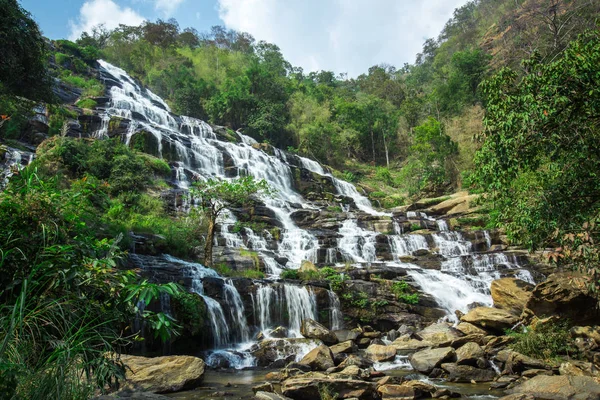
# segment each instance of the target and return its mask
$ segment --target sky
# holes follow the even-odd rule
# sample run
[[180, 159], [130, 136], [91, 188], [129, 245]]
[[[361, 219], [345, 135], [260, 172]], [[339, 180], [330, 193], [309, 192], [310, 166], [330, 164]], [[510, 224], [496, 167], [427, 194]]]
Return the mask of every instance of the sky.
[[218, 25], [252, 34], [258, 40], [264, 40], [279, 46], [285, 58], [295, 66], [300, 66], [307, 72], [322, 70], [329, 70], [355, 77], [367, 71], [369, 67], [384, 63], [400, 67], [406, 63], [413, 63], [426, 38], [437, 37], [446, 22], [452, 15], [454, 9], [465, 4], [468, 0], [21, 0], [22, 7], [29, 11], [40, 26], [44, 35], [52, 39], [76, 39], [82, 33], [101, 23], [111, 29], [120, 24], [137, 25], [146, 20], [176, 18], [181, 28], [192, 27], [201, 32], [208, 31], [211, 26]]

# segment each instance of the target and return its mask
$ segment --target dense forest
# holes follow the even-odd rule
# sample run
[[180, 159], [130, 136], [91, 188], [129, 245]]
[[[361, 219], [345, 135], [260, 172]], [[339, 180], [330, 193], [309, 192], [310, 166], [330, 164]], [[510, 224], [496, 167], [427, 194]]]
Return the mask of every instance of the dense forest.
[[[175, 20], [149, 22], [108, 30], [101, 26], [73, 41], [45, 39], [28, 13], [14, 0], [0, 0], [3, 12], [0, 21], [0, 141], [11, 146], [26, 137], [26, 127], [36, 105], [43, 101], [49, 107], [50, 137], [38, 146], [34, 163], [13, 176], [0, 196], [0, 340], [0, 398], [85, 398], [97, 388], [107, 388], [123, 375], [122, 365], [106, 353], [126, 348], [135, 340], [129, 326], [141, 298], [147, 303], [165, 293], [172, 295], [181, 310], [196, 301], [176, 285], [155, 285], [117, 268], [131, 243], [127, 232], [149, 232], [164, 237], [163, 246], [182, 258], [194, 258], [194, 249], [204, 244], [209, 219], [199, 211], [184, 215], [166, 213], [165, 201], [155, 194], [168, 186], [169, 164], [117, 141], [79, 141], [59, 135], [75, 110], [62, 106], [51, 90], [58, 80], [81, 90], [80, 111], [93, 109], [105, 88], [90, 72], [99, 58], [121, 67], [168, 102], [175, 113], [199, 118], [330, 166], [336, 176], [356, 184], [384, 208], [398, 207], [420, 198], [445, 195], [460, 190], [480, 193], [488, 227], [501, 228], [514, 243], [532, 250], [552, 248], [551, 262], [578, 268], [599, 281], [600, 164], [600, 3], [593, 0], [474, 0], [457, 9], [438, 37], [427, 40], [415, 63], [401, 66], [375, 65], [355, 79], [330, 71], [307, 72], [290, 64], [276, 45], [218, 26], [206, 32], [180, 27]], [[164, 314], [145, 310], [143, 315], [159, 337], [174, 335], [180, 326]], [[67, 338], [60, 346], [43, 346]], [[83, 373], [87, 383], [76, 381]]]

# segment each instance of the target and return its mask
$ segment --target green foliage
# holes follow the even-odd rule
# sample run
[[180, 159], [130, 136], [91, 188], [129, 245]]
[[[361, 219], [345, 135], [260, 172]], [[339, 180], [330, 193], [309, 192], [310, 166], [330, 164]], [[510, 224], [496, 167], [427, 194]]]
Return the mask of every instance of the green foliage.
[[445, 134], [442, 124], [431, 116], [426, 122], [414, 129], [413, 142], [410, 148], [410, 154], [407, 164], [402, 171], [401, 181], [410, 195], [416, 195], [422, 193], [437, 193], [442, 192], [452, 184], [453, 169], [447, 166], [457, 153], [458, 148], [449, 136]]
[[28, 12], [23, 9], [16, 0], [1, 0], [0, 6], [3, 11], [0, 17], [0, 51], [1, 56], [0, 63], [0, 96], [21, 96], [33, 100], [51, 100], [52, 96], [50, 80], [46, 68], [46, 45], [37, 25]]
[[103, 84], [96, 79], [73, 74], [74, 73], [66, 69], [61, 71], [60, 79], [66, 83], [71, 85], [75, 87], [83, 89], [82, 96], [87, 97], [98, 97], [103, 95], [105, 90]]
[[[159, 285], [139, 281], [133, 272], [117, 268], [122, 255], [117, 245], [119, 240], [96, 237], [97, 217], [95, 206], [98, 201], [97, 185], [90, 179], [74, 180], [67, 189], [57, 177], [44, 181], [31, 165], [12, 178], [6, 191], [0, 194], [0, 222], [4, 228], [0, 232], [1, 255], [0, 300], [0, 375], [10, 383], [7, 392], [21, 398], [51, 398], [72, 399], [87, 398], [97, 390], [102, 391], [114, 386], [124, 371], [117, 359], [107, 355], [120, 351], [121, 346], [127, 345], [133, 337], [125, 338], [121, 334], [138, 312], [137, 303], [154, 301], [163, 293], [176, 295], [179, 290], [177, 284]], [[145, 311], [140, 317], [147, 321], [163, 339], [175, 334], [176, 326], [164, 315]]]
[[572, 42], [561, 57], [549, 64], [541, 64], [537, 56], [524, 63], [528, 71], [521, 79], [516, 72], [509, 69], [502, 70], [481, 87], [487, 101], [487, 113], [484, 121], [483, 146], [477, 154], [475, 175], [478, 182], [487, 193], [495, 211], [492, 215], [496, 223], [504, 226], [510, 239], [531, 248], [544, 247], [554, 240], [556, 230], [564, 234], [576, 231], [597, 212], [600, 189], [595, 171], [600, 167], [598, 155], [598, 118], [592, 117], [600, 112], [600, 80], [596, 66], [600, 61], [600, 40], [597, 32], [589, 32]]
[[580, 354], [570, 333], [568, 322], [564, 321], [560, 322], [552, 322], [540, 323], [533, 328], [529, 327], [519, 332], [509, 331], [507, 335], [515, 340], [508, 346], [513, 350], [525, 355], [539, 359], [551, 361], [556, 359], [561, 356], [567, 356], [573, 358], [579, 358]]
[[419, 300], [419, 293], [407, 293], [411, 291], [410, 287], [406, 281], [402, 280], [393, 282], [391, 286], [391, 290], [398, 300], [404, 303], [410, 304], [415, 305], [413, 304], [418, 304]]
[[97, 106], [97, 102], [94, 100], [89, 98], [85, 98], [78, 101], [77, 102], [75, 105], [78, 107], [86, 109], [93, 109]]
[[299, 280], [300, 278], [299, 274], [297, 270], [289, 269], [283, 271], [280, 276], [283, 279]]
[[183, 326], [183, 329], [193, 336], [204, 334], [207, 316], [205, 303], [200, 296], [194, 293], [188, 293], [181, 290], [179, 293], [171, 298], [171, 302], [172, 308], [177, 319]]

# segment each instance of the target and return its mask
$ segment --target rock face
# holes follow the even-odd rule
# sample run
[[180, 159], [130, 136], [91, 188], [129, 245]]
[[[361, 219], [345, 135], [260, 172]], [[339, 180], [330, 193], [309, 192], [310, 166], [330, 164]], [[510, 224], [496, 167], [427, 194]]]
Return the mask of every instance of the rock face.
[[597, 379], [583, 376], [549, 376], [539, 375], [507, 391], [510, 393], [515, 394], [531, 395], [536, 399], [560, 400], [565, 399], [590, 400], [596, 400], [600, 398], [600, 384]]
[[502, 278], [492, 282], [491, 287], [491, 293], [495, 307], [505, 310], [516, 316], [520, 316], [530, 296], [534, 286], [524, 281], [514, 278]]
[[435, 368], [440, 366], [445, 361], [451, 361], [455, 358], [456, 354], [453, 348], [450, 347], [440, 348], [435, 349], [423, 350], [413, 354], [408, 358], [413, 368], [421, 373], [428, 374]]
[[204, 372], [205, 365], [202, 359], [190, 356], [168, 356], [151, 358], [125, 355], [120, 358], [127, 367], [126, 374], [126, 386], [136, 390], [140, 390], [158, 393], [163, 393], [174, 392], [186, 389], [192, 389], [196, 387], [201, 383]]
[[313, 370], [317, 370], [324, 371], [330, 368], [335, 366], [333, 359], [333, 355], [330, 349], [326, 345], [321, 345], [309, 352], [299, 363], [310, 366]]
[[396, 355], [396, 348], [392, 346], [388, 346], [375, 344], [371, 344], [365, 351], [368, 358], [374, 362], [389, 361], [395, 359]]
[[526, 304], [523, 314], [527, 317], [535, 316], [541, 318], [554, 315], [563, 319], [567, 319], [576, 325], [585, 325], [592, 324], [598, 320], [598, 312], [595, 306], [596, 301], [588, 289], [589, 282], [590, 278], [578, 273], [563, 273], [551, 274], [547, 280], [537, 285], [534, 289], [529, 300]]
[[338, 340], [336, 335], [331, 331], [321, 324], [311, 319], [307, 319], [302, 321], [301, 329], [301, 333], [304, 337], [312, 339], [317, 339], [327, 344], [336, 344]]
[[502, 333], [505, 329], [509, 329], [518, 322], [518, 318], [509, 312], [504, 310], [488, 307], [478, 307], [471, 310], [461, 318], [461, 321], [470, 323], [480, 327]]

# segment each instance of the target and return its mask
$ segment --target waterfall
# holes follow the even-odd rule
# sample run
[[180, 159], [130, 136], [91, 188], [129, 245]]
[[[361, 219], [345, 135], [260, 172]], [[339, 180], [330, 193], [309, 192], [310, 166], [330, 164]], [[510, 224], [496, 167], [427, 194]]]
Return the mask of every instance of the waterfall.
[[331, 290], [328, 291], [330, 309], [329, 314], [330, 326], [331, 330], [337, 330], [342, 329], [343, 325], [343, 316], [341, 310], [341, 306], [339, 298], [335, 292]]
[[[289, 337], [301, 337], [300, 330], [302, 321], [306, 319], [317, 319], [317, 308], [315, 295], [305, 287], [288, 284], [282, 284], [275, 287], [268, 285], [260, 285], [256, 291], [256, 298], [253, 299], [255, 313], [254, 317], [257, 325], [266, 337], [269, 337], [270, 331], [280, 325], [284, 325], [288, 327]], [[287, 315], [283, 315], [284, 306]]]
[[[430, 294], [452, 319], [456, 310], [466, 311], [471, 303], [491, 304], [490, 285], [495, 278], [510, 275], [533, 283], [532, 275], [519, 264], [516, 257], [500, 253], [478, 252], [466, 235], [450, 230], [446, 221], [435, 219], [420, 211], [406, 211], [406, 219], [434, 232], [425, 234], [405, 234], [401, 224], [407, 221], [398, 217], [391, 221], [393, 232], [378, 232], [363, 228], [364, 217], [375, 226], [383, 220], [387, 225], [392, 214], [375, 210], [369, 200], [353, 185], [337, 178], [327, 169], [315, 161], [258, 144], [254, 139], [237, 132], [238, 142], [225, 140], [221, 131], [198, 119], [173, 114], [165, 102], [149, 90], [142, 87], [123, 70], [100, 60], [101, 75], [109, 89], [110, 100], [101, 114], [101, 124], [95, 137], [108, 136], [112, 116], [130, 120], [122, 139], [129, 145], [142, 130], [156, 141], [155, 155], [169, 161], [172, 171], [172, 183], [180, 193], [189, 189], [193, 180], [221, 179], [227, 180], [246, 175], [265, 180], [274, 191], [273, 195], [261, 197], [262, 215], [280, 229], [280, 235], [273, 235], [267, 230], [244, 227], [237, 232], [235, 215], [231, 212], [221, 215], [218, 221], [219, 236], [215, 240], [229, 249], [243, 249], [256, 251], [264, 264], [269, 278], [278, 278], [284, 269], [298, 269], [303, 260], [332, 264], [344, 261], [358, 265], [378, 262], [404, 269], [423, 292]], [[306, 287], [266, 280], [253, 282], [255, 291], [251, 294], [253, 309], [246, 310], [241, 296], [232, 281], [203, 266], [164, 256], [164, 260], [180, 266], [184, 276], [191, 281], [191, 291], [201, 296], [205, 302], [215, 349], [208, 357], [209, 365], [216, 365], [223, 360], [237, 368], [253, 365], [254, 360], [240, 344], [248, 341], [257, 329], [269, 337], [270, 331], [280, 325], [288, 328], [288, 337], [299, 337], [302, 320], [309, 318], [317, 320], [316, 294]], [[344, 213], [320, 227], [305, 229], [304, 220], [296, 218], [300, 211], [316, 214], [328, 206], [325, 201], [308, 201], [295, 189], [297, 176], [301, 169], [310, 171], [315, 177], [328, 182], [333, 193], [353, 200], [340, 205]], [[434, 255], [427, 262], [441, 264], [440, 270], [425, 269], [418, 265], [419, 259], [410, 265], [400, 261], [403, 256], [414, 256], [420, 250], [430, 250]], [[329, 323], [333, 329], [342, 328], [343, 320], [337, 295], [329, 291]], [[211, 298], [204, 291], [204, 282], [208, 279], [223, 291]], [[385, 243], [386, 237], [392, 254], [376, 253]], [[183, 196], [181, 208], [186, 211], [192, 205], [189, 197]], [[482, 231], [488, 250], [493, 246], [489, 232]], [[298, 356], [308, 349], [309, 345], [294, 350]], [[398, 358], [396, 364], [401, 365], [406, 360]], [[249, 325], [248, 314], [254, 317]]]
[[356, 220], [348, 219], [343, 224], [339, 230], [341, 237], [338, 241], [338, 247], [343, 256], [349, 261], [355, 262], [370, 263], [376, 260], [376, 249], [375, 244], [378, 233], [360, 228], [357, 224]]

